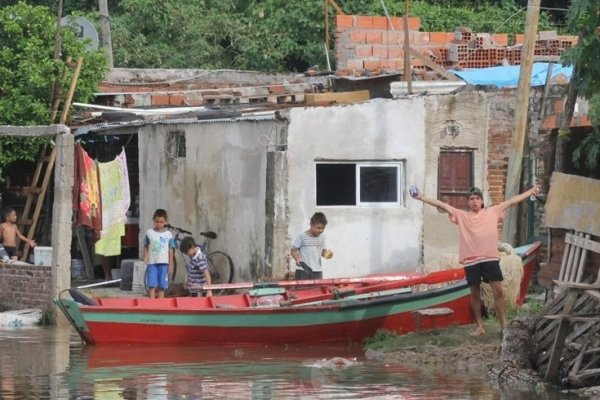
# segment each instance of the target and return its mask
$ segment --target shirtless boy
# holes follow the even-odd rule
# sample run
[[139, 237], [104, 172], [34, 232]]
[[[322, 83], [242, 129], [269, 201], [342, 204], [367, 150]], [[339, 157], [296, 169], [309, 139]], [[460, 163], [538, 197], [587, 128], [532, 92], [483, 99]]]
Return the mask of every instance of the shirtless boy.
[[16, 260], [17, 258], [17, 238], [27, 242], [31, 247], [35, 247], [36, 243], [34, 240], [29, 240], [21, 234], [16, 223], [17, 221], [17, 215], [15, 209], [6, 209], [3, 214], [4, 222], [0, 224], [0, 236], [4, 248], [11, 259]]

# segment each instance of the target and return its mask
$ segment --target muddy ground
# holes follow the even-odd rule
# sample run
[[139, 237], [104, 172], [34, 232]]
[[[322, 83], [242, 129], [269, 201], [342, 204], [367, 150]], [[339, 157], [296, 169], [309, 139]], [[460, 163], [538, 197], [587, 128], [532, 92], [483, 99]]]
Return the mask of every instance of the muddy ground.
[[472, 337], [468, 334], [475, 328], [471, 326], [452, 327], [447, 329], [397, 336], [381, 334], [375, 337], [368, 345], [367, 356], [392, 361], [400, 361], [404, 364], [416, 367], [428, 366], [433, 368], [437, 367], [444, 368], [451, 364], [458, 372], [468, 372], [485, 376], [490, 369], [501, 360], [499, 358], [501, 346], [500, 329], [496, 323], [488, 323], [486, 327], [486, 334], [478, 337]]
[[[528, 346], [524, 345], [530, 332], [527, 328], [531, 321], [531, 317], [522, 317], [512, 321], [502, 334], [498, 322], [490, 321], [485, 322], [486, 330], [485, 335], [474, 337], [468, 334], [474, 330], [474, 325], [452, 327], [440, 330], [396, 336], [382, 331], [367, 343], [366, 354], [368, 358], [391, 362], [400, 362], [405, 365], [414, 367], [446, 370], [450, 365], [455, 373], [478, 375], [498, 385], [507, 385], [527, 391], [534, 391], [542, 395], [546, 388], [553, 385], [546, 383], [538, 373], [530, 368]], [[564, 389], [563, 393], [577, 394], [583, 398], [596, 399], [600, 398], [600, 386], [574, 390]]]

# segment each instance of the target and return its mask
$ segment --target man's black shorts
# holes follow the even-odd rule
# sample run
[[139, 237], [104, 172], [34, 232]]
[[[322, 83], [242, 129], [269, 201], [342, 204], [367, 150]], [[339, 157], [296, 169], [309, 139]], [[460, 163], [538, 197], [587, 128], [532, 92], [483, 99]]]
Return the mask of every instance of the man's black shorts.
[[474, 286], [479, 285], [482, 281], [487, 283], [491, 282], [502, 281], [503, 279], [502, 270], [501, 272], [499, 261], [491, 261], [483, 262], [468, 266], [464, 267], [465, 271], [465, 275], [468, 286]]

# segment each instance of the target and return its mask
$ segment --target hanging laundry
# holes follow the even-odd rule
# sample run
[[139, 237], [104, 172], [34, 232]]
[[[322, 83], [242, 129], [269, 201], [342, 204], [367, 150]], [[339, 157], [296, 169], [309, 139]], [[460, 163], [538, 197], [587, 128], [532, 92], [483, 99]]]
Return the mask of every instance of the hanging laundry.
[[92, 228], [96, 239], [100, 237], [100, 232], [102, 228], [102, 212], [100, 188], [97, 165], [78, 142], [75, 146], [75, 164], [74, 168], [75, 172], [73, 191], [73, 210], [77, 211], [77, 215], [76, 224], [86, 226]]
[[100, 185], [102, 208], [102, 228], [100, 241], [96, 242], [95, 249], [96, 253], [105, 256], [112, 256], [121, 254], [121, 238], [125, 233], [125, 211], [123, 199], [122, 188], [121, 163], [116, 159], [105, 163], [98, 163], [100, 181]]
[[126, 155], [124, 147], [121, 152], [116, 159], [119, 161], [120, 165], [119, 165], [121, 173], [121, 185], [123, 201], [123, 206], [126, 214], [129, 209], [131, 202], [130, 189], [128, 171], [127, 160]]

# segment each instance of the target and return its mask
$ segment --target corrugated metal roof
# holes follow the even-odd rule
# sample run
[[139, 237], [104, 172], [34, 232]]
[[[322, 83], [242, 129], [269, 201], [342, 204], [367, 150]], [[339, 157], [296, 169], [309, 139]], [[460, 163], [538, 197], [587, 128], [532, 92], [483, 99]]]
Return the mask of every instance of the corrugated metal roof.
[[[152, 120], [141, 120], [121, 122], [114, 122], [97, 124], [78, 127], [73, 132], [74, 136], [79, 136], [94, 133], [110, 131], [115, 131], [130, 128], [137, 128], [145, 126], [158, 125], [189, 125], [196, 124], [219, 123], [233, 123], [243, 121], [271, 121], [277, 119], [275, 110], [270, 112], [253, 115], [240, 116], [229, 118], [201, 119], [195, 118], [170, 119]], [[112, 132], [116, 134], [118, 132]]]

